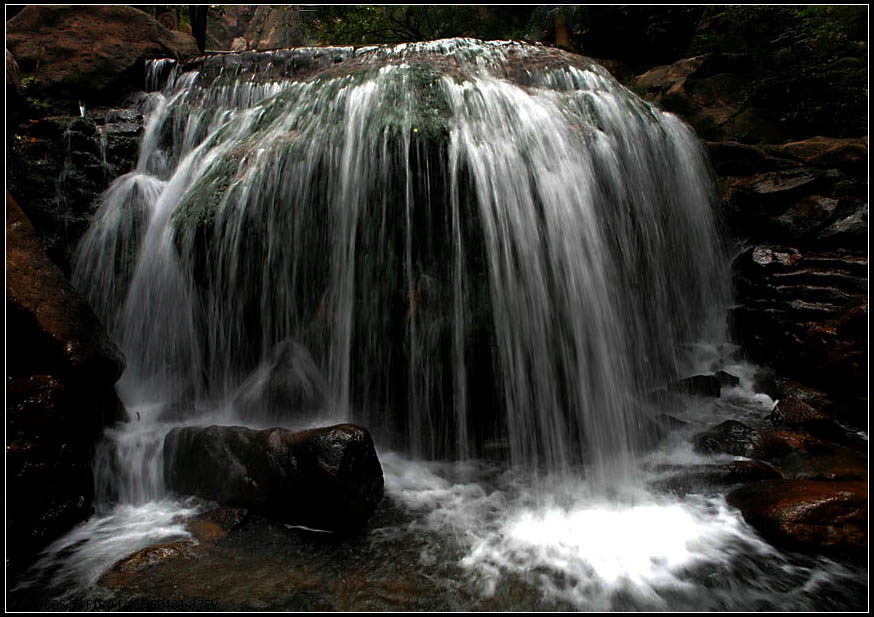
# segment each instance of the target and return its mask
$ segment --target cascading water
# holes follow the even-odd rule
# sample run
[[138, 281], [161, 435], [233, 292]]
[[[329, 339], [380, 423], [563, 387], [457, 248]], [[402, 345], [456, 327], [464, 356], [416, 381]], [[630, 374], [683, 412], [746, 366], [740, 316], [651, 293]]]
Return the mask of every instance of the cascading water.
[[[90, 531], [133, 527], [127, 508], [150, 503], [164, 537], [185, 532], [170, 524], [161, 477], [161, 441], [169, 428], [183, 422], [299, 426], [349, 419], [371, 427], [382, 453], [389, 499], [423, 518], [410, 529], [454, 538], [460, 555], [429, 546], [416, 553], [422, 563], [452, 560], [490, 597], [504, 574], [524, 580], [562, 608], [762, 606], [765, 597], [781, 606], [809, 607], [806, 592], [789, 596], [769, 580], [737, 604], [731, 590], [745, 570], [761, 573], [767, 560], [784, 559], [755, 537], [717, 496], [681, 503], [633, 488], [641, 454], [653, 443], [648, 393], [695, 369], [695, 343], [718, 341], [729, 296], [727, 264], [714, 217], [707, 163], [692, 132], [679, 121], [636, 98], [588, 59], [537, 46], [456, 39], [391, 47], [306, 49], [204, 58], [181, 68], [162, 61], [151, 64], [149, 101], [138, 167], [112, 184], [78, 250], [74, 279], [125, 353], [128, 367], [118, 387], [132, 421], [109, 431], [96, 465], [105, 505], [120, 503]], [[819, 567], [784, 563], [783, 570], [814, 588]], [[368, 541], [395, 544], [399, 532], [388, 526]], [[70, 535], [54, 551], [72, 550], [88, 528]], [[153, 531], [126, 545], [128, 552], [155, 540]], [[727, 578], [725, 591], [701, 580], [710, 576]], [[458, 460], [450, 471], [421, 459]], [[656, 523], [662, 533], [627, 535]], [[493, 469], [495, 454], [511, 466]]]
[[[511, 461], [555, 469], [586, 459], [601, 473], [616, 469], [643, 439], [640, 395], [678, 374], [679, 343], [695, 341], [726, 301], [724, 262], [714, 224], [705, 162], [688, 128], [630, 95], [596, 65], [539, 48], [455, 40], [387, 49], [323, 51], [350, 61], [345, 71], [326, 70], [306, 80], [263, 81], [225, 66], [215, 80], [195, 71], [175, 71], [151, 113], [137, 170], [112, 186], [79, 253], [75, 280], [113, 332], [129, 360], [122, 387], [131, 408], [156, 397], [191, 418], [196, 407], [229, 399], [248, 376], [277, 355], [276, 348], [291, 341], [306, 348], [326, 376], [329, 405], [366, 425], [403, 427], [413, 455], [463, 457], [480, 452], [483, 440], [508, 440]], [[535, 71], [519, 70], [528, 63], [545, 65]]]

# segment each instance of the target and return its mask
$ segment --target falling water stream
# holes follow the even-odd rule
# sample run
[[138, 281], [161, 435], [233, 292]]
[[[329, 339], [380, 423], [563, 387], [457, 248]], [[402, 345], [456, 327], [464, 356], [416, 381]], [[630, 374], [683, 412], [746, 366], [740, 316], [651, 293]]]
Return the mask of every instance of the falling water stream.
[[[237, 424], [299, 428], [352, 420], [372, 429], [386, 477], [386, 500], [356, 546], [375, 590], [403, 576], [431, 581], [427, 591], [360, 607], [390, 609], [658, 609], [695, 610], [852, 608], [866, 588], [865, 573], [831, 561], [782, 553], [760, 539], [718, 493], [668, 494], [651, 489], [661, 462], [682, 465], [714, 460], [692, 452], [688, 437], [717, 419], [758, 415], [774, 402], [752, 390], [751, 367], [733, 362], [721, 328], [730, 298], [727, 254], [715, 217], [708, 164], [695, 136], [682, 122], [638, 99], [590, 60], [539, 46], [457, 39], [390, 47], [305, 49], [204, 58], [184, 67], [160, 60], [150, 66], [145, 128], [137, 168], [110, 185], [77, 254], [74, 280], [124, 352], [128, 366], [117, 388], [132, 420], [108, 430], [95, 463], [99, 499], [97, 515], [47, 550], [38, 574], [69, 595], [95, 589], [103, 572], [117, 560], [144, 546], [189, 535], [180, 520], [206, 505], [169, 494], [162, 485], [162, 436], [179, 424]], [[250, 568], [278, 584], [294, 568], [333, 568], [340, 557], [298, 547], [307, 557], [291, 564], [280, 547], [255, 542], [244, 550], [274, 567], [210, 564], [215, 569], [235, 567], [241, 591], [213, 590], [220, 607], [320, 608], [276, 591], [270, 598], [245, 581]], [[671, 380], [716, 368], [732, 370], [742, 382], [715, 401], [675, 395], [670, 413], [690, 424], [658, 443], [652, 394]]]

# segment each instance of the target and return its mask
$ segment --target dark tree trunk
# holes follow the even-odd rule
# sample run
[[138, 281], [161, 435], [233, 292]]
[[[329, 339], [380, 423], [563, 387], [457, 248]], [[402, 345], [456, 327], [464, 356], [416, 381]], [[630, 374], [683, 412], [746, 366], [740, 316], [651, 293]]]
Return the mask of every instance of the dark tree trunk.
[[189, 13], [193, 35], [196, 41], [198, 49], [202, 54], [205, 50], [205, 46], [207, 22], [208, 5], [189, 5]]

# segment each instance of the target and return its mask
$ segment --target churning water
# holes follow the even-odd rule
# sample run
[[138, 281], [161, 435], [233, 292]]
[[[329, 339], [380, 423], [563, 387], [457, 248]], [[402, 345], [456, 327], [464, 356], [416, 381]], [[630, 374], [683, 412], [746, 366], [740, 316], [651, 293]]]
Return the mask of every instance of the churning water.
[[[388, 545], [413, 552], [420, 572], [442, 563], [434, 608], [488, 607], [657, 608], [814, 607], [819, 587], [857, 580], [860, 574], [829, 562], [786, 557], [760, 540], [716, 494], [669, 497], [645, 489], [652, 455], [671, 460], [693, 457], [681, 438], [654, 452], [650, 392], [696, 369], [696, 343], [718, 341], [729, 297], [727, 261], [714, 213], [708, 165], [695, 137], [684, 124], [633, 96], [596, 63], [555, 50], [515, 43], [457, 39], [392, 47], [308, 49], [203, 59], [185, 67], [153, 62], [138, 167], [109, 187], [77, 254], [74, 279], [123, 350], [128, 367], [118, 387], [133, 421], [109, 430], [96, 463], [102, 509], [95, 518], [48, 550], [43, 566], [87, 588], [111, 562], [160, 538], [186, 537], [176, 523], [191, 505], [168, 497], [161, 480], [163, 434], [180, 423], [304, 426], [351, 419], [374, 431], [386, 475], [387, 500], [405, 512], [405, 524], [375, 519], [361, 546], [362, 555]], [[499, 600], [509, 581], [520, 581], [543, 606]], [[760, 402], [747, 390], [727, 413], [741, 414]], [[456, 582], [480, 600], [459, 603]], [[714, 412], [697, 406], [686, 419]], [[380, 577], [396, 576], [387, 563]]]

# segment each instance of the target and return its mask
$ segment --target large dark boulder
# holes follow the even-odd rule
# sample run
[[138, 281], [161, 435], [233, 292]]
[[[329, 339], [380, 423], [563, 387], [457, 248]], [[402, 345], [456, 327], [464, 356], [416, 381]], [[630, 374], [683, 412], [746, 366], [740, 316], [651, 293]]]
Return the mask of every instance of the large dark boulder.
[[767, 480], [743, 486], [727, 496], [728, 503], [740, 509], [745, 520], [773, 542], [792, 549], [826, 554], [842, 558], [863, 559], [867, 555], [868, 493], [866, 482], [824, 482], [797, 480]]
[[383, 494], [383, 474], [369, 432], [361, 426], [342, 424], [295, 433], [281, 428], [259, 430], [241, 427], [220, 426], [175, 428], [169, 432], [164, 441], [164, 478], [168, 488], [179, 493], [196, 495], [224, 506], [246, 508], [253, 512], [289, 523], [349, 534], [359, 530], [373, 513]]
[[28, 95], [53, 105], [60, 111], [73, 112], [78, 100], [89, 104], [116, 104], [131, 91], [142, 89], [144, 82], [144, 59], [169, 57], [182, 60], [197, 55], [196, 43], [190, 34], [170, 31], [143, 11], [129, 6], [56, 6], [30, 5], [6, 22], [6, 46], [11, 51], [23, 74], [31, 78]]
[[123, 417], [124, 412], [112, 386], [125, 366], [120, 352], [108, 338], [97, 318], [43, 251], [31, 224], [7, 193], [6, 216], [6, 375], [7, 413], [6, 417], [7, 563], [14, 569], [25, 566], [47, 543], [92, 513], [93, 486], [92, 465], [94, 446], [105, 426]]
[[6, 250], [7, 375], [18, 376], [45, 374], [89, 382], [91, 386], [111, 387], [124, 370], [124, 360], [120, 352], [104, 332], [102, 325], [91, 309], [72, 287], [57, 266], [47, 257], [31, 223], [7, 192], [6, 211]]

